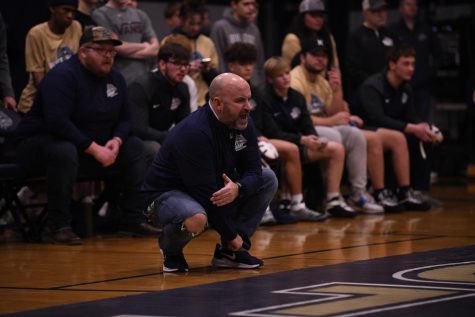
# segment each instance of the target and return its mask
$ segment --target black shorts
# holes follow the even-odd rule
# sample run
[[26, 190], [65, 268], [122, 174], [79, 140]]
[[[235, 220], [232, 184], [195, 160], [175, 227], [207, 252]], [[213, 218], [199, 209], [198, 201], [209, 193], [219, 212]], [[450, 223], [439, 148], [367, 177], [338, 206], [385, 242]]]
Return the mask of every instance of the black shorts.
[[298, 145], [300, 155], [300, 159], [302, 163], [308, 163], [309, 161], [308, 154], [308, 150], [306, 146], [301, 144]]

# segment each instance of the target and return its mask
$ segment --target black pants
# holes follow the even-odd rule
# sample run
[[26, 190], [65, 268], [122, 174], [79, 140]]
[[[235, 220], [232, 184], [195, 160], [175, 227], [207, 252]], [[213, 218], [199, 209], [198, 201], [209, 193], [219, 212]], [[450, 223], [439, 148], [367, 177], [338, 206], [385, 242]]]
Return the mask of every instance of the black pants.
[[430, 190], [430, 175], [432, 167], [432, 163], [433, 153], [434, 149], [432, 144], [428, 143], [423, 143], [424, 150], [426, 157], [424, 158], [421, 153], [420, 145], [420, 141], [415, 136], [411, 135], [406, 135], [409, 150], [410, 166], [411, 185], [415, 190], [426, 191]]
[[[406, 139], [408, 144], [408, 148], [410, 163], [410, 184], [413, 189], [423, 191], [428, 191], [430, 188], [430, 176], [432, 165], [432, 161], [434, 149], [433, 145], [429, 143], [424, 143], [423, 145], [426, 156], [425, 160], [422, 156], [419, 143], [421, 142], [415, 136], [406, 134]], [[385, 153], [385, 187], [394, 190], [398, 187], [392, 164], [392, 157], [390, 153]]]
[[18, 162], [27, 176], [34, 174], [46, 175], [47, 184], [48, 212], [48, 217], [52, 231], [71, 226], [72, 216], [70, 210], [73, 186], [79, 174], [97, 177], [111, 172], [119, 172], [122, 191], [121, 205], [123, 213], [123, 222], [141, 222], [145, 221], [142, 211], [144, 207], [144, 202], [140, 194], [140, 187], [143, 181], [146, 168], [146, 163], [143, 144], [141, 140], [135, 137], [130, 137], [125, 140], [120, 148], [119, 154], [114, 164], [105, 168], [90, 155], [82, 152], [78, 152], [77, 148], [70, 142], [47, 135], [40, 135], [24, 140], [17, 149], [17, 156]]

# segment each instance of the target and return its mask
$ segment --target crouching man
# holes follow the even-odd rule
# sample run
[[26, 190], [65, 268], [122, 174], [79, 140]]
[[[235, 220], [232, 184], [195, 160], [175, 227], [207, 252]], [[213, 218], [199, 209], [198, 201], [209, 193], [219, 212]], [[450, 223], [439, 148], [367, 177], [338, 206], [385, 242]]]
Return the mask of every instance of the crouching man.
[[261, 169], [260, 157], [255, 129], [250, 117], [251, 105], [251, 91], [248, 83], [237, 75], [227, 73], [217, 76], [211, 83], [209, 92], [210, 96], [209, 104], [193, 113], [182, 121], [171, 131], [147, 173], [142, 191], [148, 196], [148, 212], [164, 228], [159, 238], [159, 246], [164, 257], [163, 272], [188, 272], [188, 266], [183, 254], [183, 249], [190, 240], [204, 230], [208, 222], [221, 235], [221, 244], [217, 244], [212, 261], [212, 266], [238, 268], [256, 268], [263, 265], [263, 261], [249, 254], [250, 238], [257, 228], [264, 213], [277, 190], [277, 180], [274, 173], [269, 169]]

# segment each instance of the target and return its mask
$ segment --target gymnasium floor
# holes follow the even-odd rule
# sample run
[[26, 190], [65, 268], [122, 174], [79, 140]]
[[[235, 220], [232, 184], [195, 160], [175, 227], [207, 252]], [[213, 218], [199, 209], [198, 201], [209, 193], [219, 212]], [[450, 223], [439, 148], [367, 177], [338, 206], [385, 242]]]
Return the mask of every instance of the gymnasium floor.
[[214, 269], [209, 265], [217, 238], [216, 232], [207, 231], [188, 245], [184, 252], [191, 269], [187, 274], [162, 274], [162, 264], [155, 239], [137, 239], [116, 235], [97, 236], [86, 240], [81, 247], [16, 242], [0, 244], [0, 314], [9, 316], [251, 316], [475, 316], [475, 193], [470, 193], [465, 185], [436, 185], [430, 195], [442, 201], [443, 206], [428, 212], [407, 212], [382, 216], [360, 215], [354, 219], [330, 219], [325, 222], [261, 227], [253, 238], [253, 254], [264, 259], [265, 267], [255, 270]]

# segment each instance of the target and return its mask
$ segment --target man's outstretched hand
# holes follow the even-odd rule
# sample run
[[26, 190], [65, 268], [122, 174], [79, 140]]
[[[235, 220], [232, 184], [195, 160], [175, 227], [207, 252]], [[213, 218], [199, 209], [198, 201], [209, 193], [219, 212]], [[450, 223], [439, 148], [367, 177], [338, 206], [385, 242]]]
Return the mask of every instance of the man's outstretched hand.
[[239, 195], [239, 186], [230, 179], [227, 175], [223, 173], [224, 187], [214, 193], [213, 194], [210, 200], [215, 205], [219, 207], [222, 206], [226, 205], [234, 201]]

